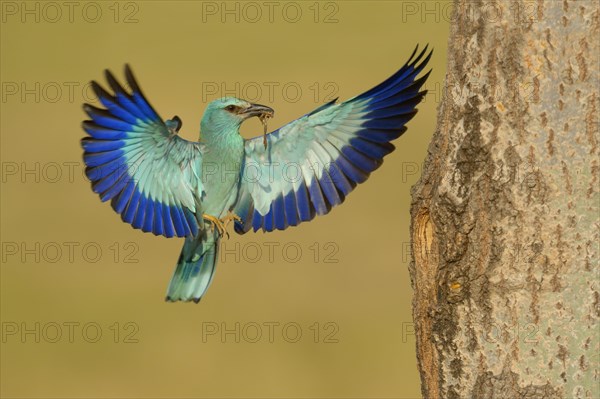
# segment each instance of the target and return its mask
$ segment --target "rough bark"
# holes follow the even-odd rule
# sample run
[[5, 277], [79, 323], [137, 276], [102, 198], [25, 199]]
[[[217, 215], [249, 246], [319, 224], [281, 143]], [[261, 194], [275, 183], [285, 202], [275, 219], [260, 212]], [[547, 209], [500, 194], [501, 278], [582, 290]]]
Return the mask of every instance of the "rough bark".
[[413, 309], [423, 396], [429, 398], [599, 398], [599, 337], [600, 297], [599, 266], [600, 212], [598, 143], [600, 10], [598, 1], [507, 1], [489, 2], [456, 0], [449, 44], [445, 91], [439, 110], [437, 126], [420, 181], [413, 187], [411, 238], [413, 254], [410, 270], [414, 294]]

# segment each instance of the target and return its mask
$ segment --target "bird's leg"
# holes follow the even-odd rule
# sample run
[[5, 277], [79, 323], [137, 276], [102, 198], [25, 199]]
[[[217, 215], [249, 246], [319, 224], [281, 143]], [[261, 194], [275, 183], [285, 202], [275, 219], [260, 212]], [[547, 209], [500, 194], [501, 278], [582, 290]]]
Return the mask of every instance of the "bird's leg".
[[207, 220], [207, 221], [211, 222], [211, 227], [214, 229], [216, 227], [218, 231], [220, 236], [222, 237], [225, 232], [225, 227], [220, 219], [211, 215], [205, 214], [203, 214], [203, 219]]

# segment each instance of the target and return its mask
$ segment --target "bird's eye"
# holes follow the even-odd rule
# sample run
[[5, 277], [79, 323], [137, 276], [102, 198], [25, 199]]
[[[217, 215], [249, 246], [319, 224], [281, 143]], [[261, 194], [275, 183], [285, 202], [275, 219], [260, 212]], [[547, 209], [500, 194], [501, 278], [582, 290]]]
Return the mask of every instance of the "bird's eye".
[[228, 105], [225, 109], [230, 112], [232, 112], [236, 110], [238, 108], [234, 105]]

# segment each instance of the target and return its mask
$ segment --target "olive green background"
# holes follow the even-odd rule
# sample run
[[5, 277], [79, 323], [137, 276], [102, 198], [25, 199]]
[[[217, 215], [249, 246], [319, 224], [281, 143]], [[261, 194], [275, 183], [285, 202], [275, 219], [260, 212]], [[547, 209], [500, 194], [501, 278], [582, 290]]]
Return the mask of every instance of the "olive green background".
[[[263, 2], [226, 4], [233, 13], [222, 15], [223, 2], [164, 1], [75, 3], [71, 22], [67, 6], [59, 2], [62, 15], [38, 2], [2, 2], [1, 46], [1, 157], [2, 161], [1, 220], [2, 261], [1, 270], [1, 397], [88, 397], [219, 398], [248, 397], [324, 398], [353, 397], [418, 398], [420, 393], [411, 320], [412, 291], [407, 270], [408, 260], [410, 187], [416, 182], [434, 127], [444, 73], [448, 24], [447, 3], [421, 2], [381, 1], [303, 2], [277, 3], [271, 18]], [[251, 100], [272, 106], [277, 112], [270, 125], [271, 130], [317, 107], [332, 93], [344, 100], [371, 88], [401, 67], [417, 43], [434, 46], [433, 72], [427, 85], [431, 92], [382, 168], [328, 215], [283, 232], [231, 235], [209, 292], [199, 305], [163, 302], [165, 292], [183, 241], [157, 237], [132, 229], [92, 192], [82, 173], [79, 139], [83, 136], [81, 103], [92, 94], [84, 85], [91, 79], [102, 79], [103, 68], [111, 68], [121, 79], [124, 62], [130, 62], [146, 95], [164, 119], [177, 114], [183, 119], [182, 137], [197, 139], [200, 116], [207, 102], [223, 94], [252, 96]], [[255, 118], [242, 127], [245, 137], [261, 134], [262, 127]], [[237, 322], [240, 334], [207, 334], [207, 328], [235, 330]], [[23, 14], [23, 4], [39, 11], [38, 16]], [[206, 88], [218, 88], [218, 93], [209, 95]], [[272, 340], [267, 323], [274, 323]], [[263, 15], [256, 19], [256, 3]], [[298, 8], [303, 14], [293, 23]], [[72, 338], [67, 323], [74, 323]], [[299, 327], [302, 335], [294, 342]]]

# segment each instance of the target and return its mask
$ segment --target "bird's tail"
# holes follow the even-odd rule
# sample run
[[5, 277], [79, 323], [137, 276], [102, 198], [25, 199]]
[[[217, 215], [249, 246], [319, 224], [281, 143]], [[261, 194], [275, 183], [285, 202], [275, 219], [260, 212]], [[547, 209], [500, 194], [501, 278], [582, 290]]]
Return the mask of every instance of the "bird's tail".
[[180, 301], [192, 301], [198, 303], [208, 288], [212, 280], [216, 268], [220, 235], [217, 230], [211, 231], [208, 229], [198, 237], [192, 238], [186, 238], [176, 269], [169, 285], [166, 300], [171, 302]]

